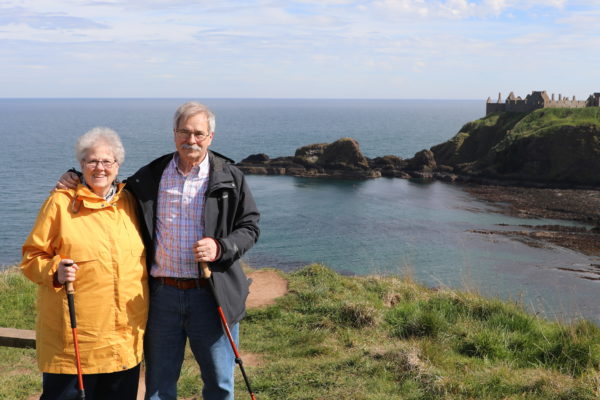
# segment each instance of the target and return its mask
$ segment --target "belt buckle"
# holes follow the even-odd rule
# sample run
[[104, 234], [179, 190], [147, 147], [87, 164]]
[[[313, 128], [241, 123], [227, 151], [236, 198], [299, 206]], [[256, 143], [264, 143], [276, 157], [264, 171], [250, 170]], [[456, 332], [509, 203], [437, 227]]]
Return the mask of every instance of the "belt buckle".
[[177, 278], [161, 277], [157, 279], [159, 279], [162, 284], [174, 287], [180, 290], [186, 290], [194, 288], [200, 288], [206, 286], [205, 280], [197, 278]]
[[192, 279], [186, 278], [176, 278], [177, 286], [178, 289], [182, 290], [186, 290], [191, 288], [190, 283], [194, 282], [193, 281]]

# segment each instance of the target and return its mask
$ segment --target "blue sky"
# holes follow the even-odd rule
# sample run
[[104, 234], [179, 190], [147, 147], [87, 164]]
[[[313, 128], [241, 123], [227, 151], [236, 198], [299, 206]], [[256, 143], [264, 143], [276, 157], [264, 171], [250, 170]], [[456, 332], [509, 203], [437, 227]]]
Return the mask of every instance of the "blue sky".
[[600, 5], [597, 0], [329, 0], [265, 1], [237, 0], [212, 1], [176, 0], [2, 0], [0, 7], [0, 97], [152, 97], [205, 98], [396, 98], [495, 99], [500, 91], [505, 96], [511, 91], [523, 97], [533, 89], [582, 98], [600, 90]]

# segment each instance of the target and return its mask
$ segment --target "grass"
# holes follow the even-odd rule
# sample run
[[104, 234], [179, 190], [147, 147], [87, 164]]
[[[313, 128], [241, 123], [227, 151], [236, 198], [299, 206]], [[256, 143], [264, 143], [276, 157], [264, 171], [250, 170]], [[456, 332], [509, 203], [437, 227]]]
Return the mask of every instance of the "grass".
[[[284, 276], [289, 280], [290, 292], [273, 306], [250, 310], [241, 325], [241, 350], [259, 356], [259, 364], [245, 366], [259, 400], [278, 399], [366, 399], [594, 399], [599, 397], [600, 329], [588, 321], [579, 321], [569, 324], [547, 321], [526, 313], [519, 305], [481, 297], [468, 292], [426, 289], [408, 279], [392, 277], [348, 277], [340, 275], [321, 265], [312, 265]], [[24, 398], [40, 389], [21, 377], [23, 368], [35, 370], [32, 352], [12, 351], [10, 360], [0, 353], [0, 398]], [[199, 398], [201, 386], [195, 361], [188, 350], [178, 389], [182, 398]], [[237, 398], [248, 398], [240, 375], [236, 379]], [[24, 296], [19, 307], [31, 310], [32, 296]], [[12, 272], [2, 274], [1, 283], [10, 275], [18, 282], [22, 279]], [[19, 292], [33, 291], [32, 284], [24, 289], [18, 283]], [[1, 303], [5, 315], [14, 311]], [[18, 390], [24, 395], [10, 397]]]
[[555, 185], [569, 185], [598, 186], [600, 182], [596, 172], [600, 166], [600, 107], [587, 107], [574, 109], [560, 108], [545, 108], [526, 113], [507, 112], [490, 114], [485, 117], [465, 124], [453, 138], [431, 148], [439, 165], [451, 166], [459, 174], [526, 183], [537, 182]]
[[528, 115], [525, 113], [499, 113], [495, 114], [491, 114], [483, 118], [466, 123], [455, 136], [446, 142], [433, 147], [438, 163], [451, 165], [474, 162], [486, 156], [489, 152], [491, 148], [506, 139], [507, 134], [519, 121]]
[[288, 275], [291, 292], [274, 306], [259, 310], [251, 310], [241, 328], [244, 350], [263, 354], [262, 366], [250, 370], [260, 399], [560, 399], [597, 399], [597, 380], [600, 357], [600, 329], [585, 320], [569, 325], [546, 321], [528, 314], [517, 305], [483, 298], [469, 293], [446, 290], [428, 290], [410, 281], [389, 277], [343, 277], [320, 265], [313, 265]]
[[492, 147], [497, 151], [501, 151], [507, 148], [517, 139], [532, 136], [540, 136], [550, 134], [562, 127], [587, 125], [600, 127], [600, 109], [596, 107], [577, 108], [579, 109], [559, 108], [551, 108], [539, 109], [529, 113], [508, 112], [491, 114], [483, 118], [466, 123], [458, 133], [448, 141], [454, 153], [445, 157], [452, 157], [445, 161], [460, 162], [469, 162], [477, 160], [486, 155]]
[[[26, 278], [16, 269], [0, 272], [0, 327], [8, 327], [22, 329], [34, 329], [35, 321], [35, 302], [36, 294], [35, 285]], [[36, 361], [35, 350], [29, 349], [19, 349], [0, 347], [0, 399], [26, 399], [31, 395], [37, 393], [41, 384], [41, 380]]]
[[600, 126], [600, 108], [596, 107], [587, 107], [578, 109], [558, 108], [539, 109], [530, 113], [516, 124], [512, 129], [515, 135], [535, 135], [545, 131], [555, 129], [562, 126], [593, 125]]

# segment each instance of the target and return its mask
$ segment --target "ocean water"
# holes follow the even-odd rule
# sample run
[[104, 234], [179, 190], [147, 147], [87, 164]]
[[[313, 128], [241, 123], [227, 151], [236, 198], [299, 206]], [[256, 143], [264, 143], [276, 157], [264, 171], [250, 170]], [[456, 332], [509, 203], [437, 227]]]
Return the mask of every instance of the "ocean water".
[[[570, 222], [511, 218], [497, 213], [497, 206], [474, 199], [459, 185], [439, 182], [421, 183], [398, 179], [354, 180], [306, 179], [283, 176], [249, 176], [248, 180], [262, 214], [260, 241], [245, 257], [252, 266], [268, 266], [289, 270], [314, 262], [320, 262], [343, 273], [360, 274], [409, 274], [425, 285], [475, 289], [485, 294], [523, 302], [527, 307], [553, 318], [571, 319], [580, 316], [600, 321], [600, 307], [593, 303], [599, 284], [566, 270], [599, 263], [598, 259], [558, 247], [534, 248], [506, 237], [473, 233], [479, 229], [510, 229], [523, 224], [564, 224]], [[171, 132], [172, 114], [183, 99], [6, 99], [0, 101], [0, 135], [3, 145], [0, 184], [4, 195], [0, 200], [0, 265], [13, 265], [20, 260], [20, 247], [32, 226], [41, 204], [60, 175], [75, 164], [73, 148], [76, 138], [93, 126], [108, 126], [120, 132], [127, 152], [120, 174], [125, 177], [147, 162], [174, 149]], [[238, 161], [251, 154], [265, 153], [272, 157], [291, 155], [298, 147], [313, 143], [331, 142], [342, 137], [352, 137], [358, 140], [364, 153], [369, 157], [392, 154], [407, 158], [416, 152], [449, 139], [465, 123], [484, 115], [484, 101], [412, 100], [257, 100], [209, 99], [203, 101], [217, 114], [217, 127], [212, 149]]]

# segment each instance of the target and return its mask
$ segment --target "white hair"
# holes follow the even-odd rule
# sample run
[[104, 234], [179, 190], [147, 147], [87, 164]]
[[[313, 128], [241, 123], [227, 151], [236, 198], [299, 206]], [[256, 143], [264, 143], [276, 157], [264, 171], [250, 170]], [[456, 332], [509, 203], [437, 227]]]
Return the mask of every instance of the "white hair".
[[100, 143], [106, 144], [111, 147], [114, 156], [119, 165], [123, 164], [125, 157], [125, 150], [118, 134], [112, 129], [104, 127], [95, 127], [78, 138], [75, 147], [75, 154], [76, 158], [80, 163], [84, 161], [88, 151]]
[[185, 103], [178, 107], [174, 115], [173, 122], [173, 129], [176, 130], [178, 129], [180, 122], [189, 120], [189, 118], [199, 114], [203, 114], [207, 117], [209, 125], [209, 133], [214, 133], [215, 129], [215, 116], [213, 112], [209, 110], [206, 106], [197, 102], [190, 101]]

